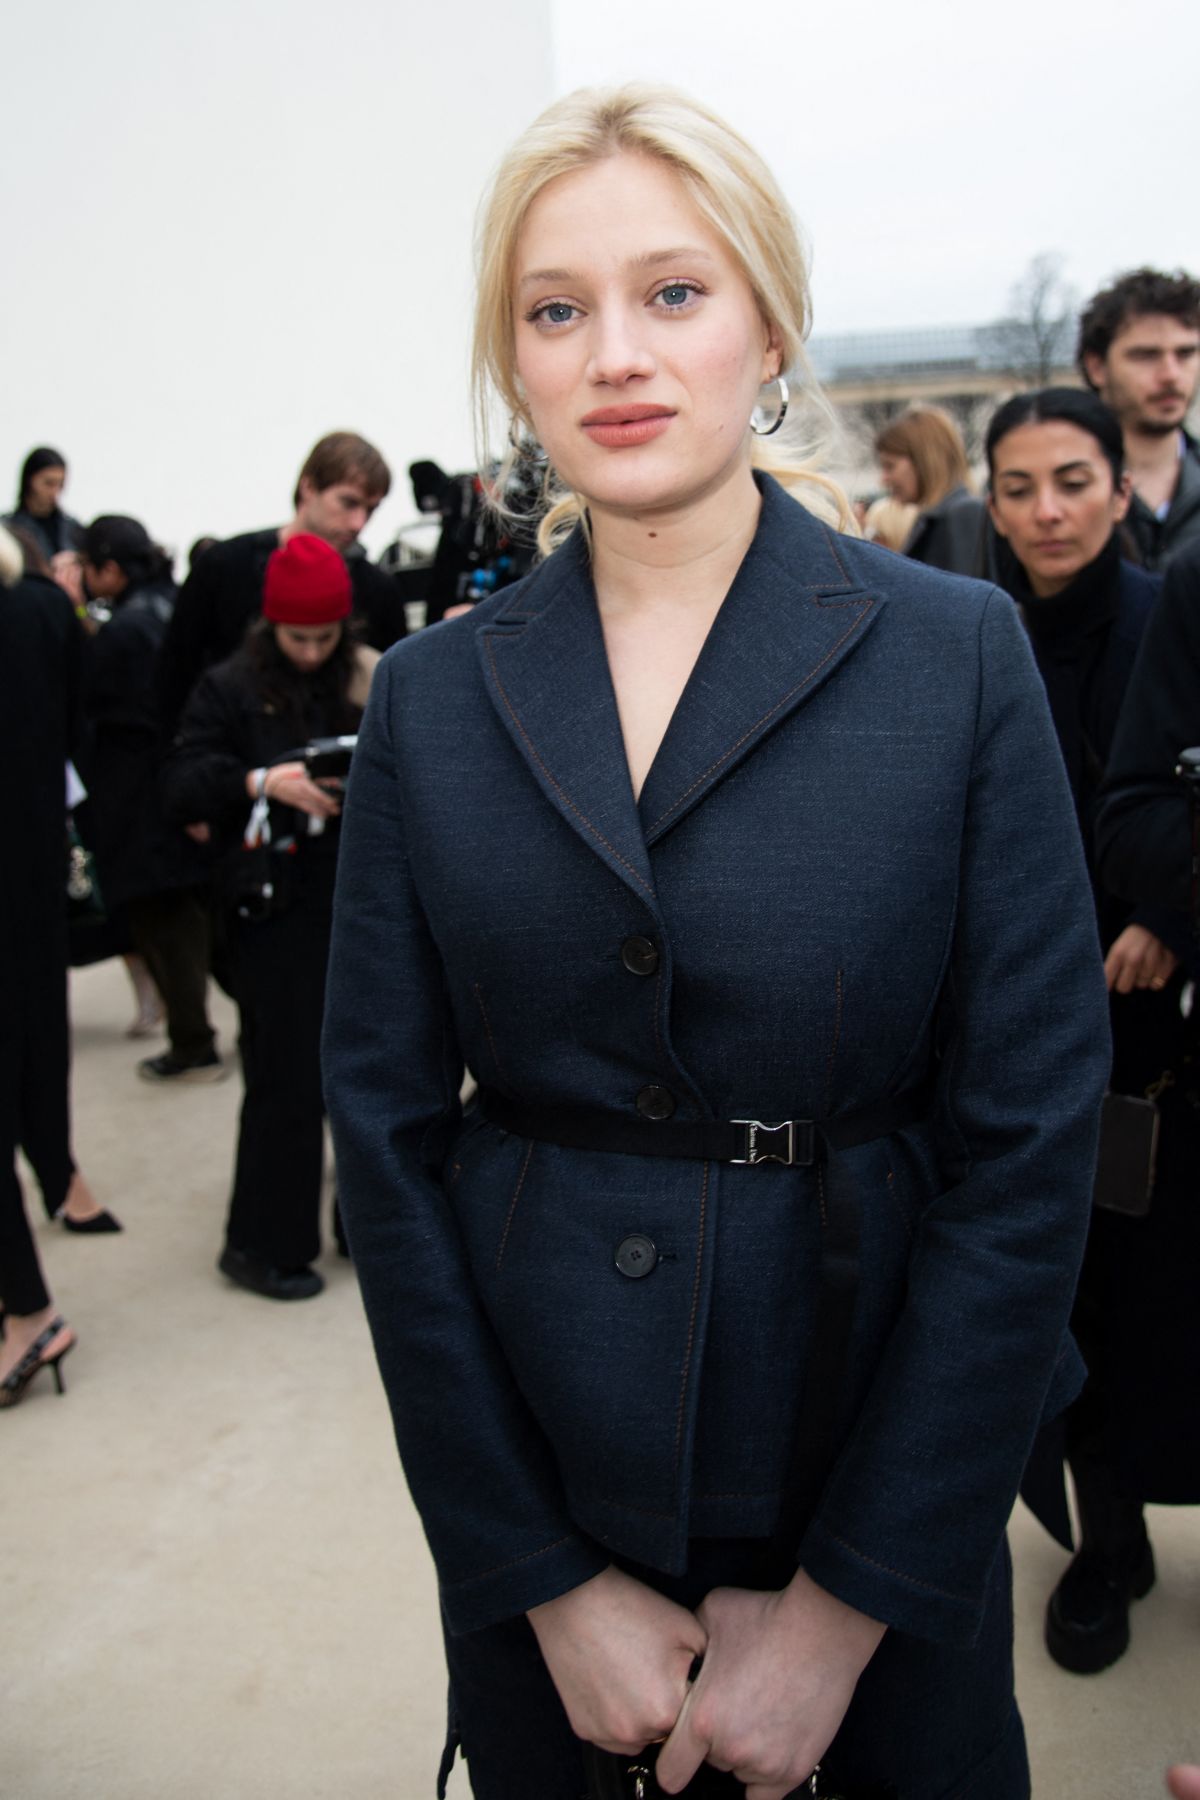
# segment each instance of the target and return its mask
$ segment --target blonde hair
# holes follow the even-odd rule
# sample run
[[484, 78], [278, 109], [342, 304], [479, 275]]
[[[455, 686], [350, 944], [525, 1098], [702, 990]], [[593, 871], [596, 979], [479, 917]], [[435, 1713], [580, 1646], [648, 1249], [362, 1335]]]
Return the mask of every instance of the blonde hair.
[[864, 536], [869, 540], [879, 543], [890, 549], [901, 551], [908, 539], [919, 515], [920, 508], [914, 504], [903, 503], [887, 495], [878, 498], [868, 507], [863, 525]]
[[876, 453], [908, 457], [913, 465], [918, 485], [917, 504], [922, 510], [935, 506], [957, 486], [970, 486], [969, 468], [962, 436], [950, 415], [940, 408], [932, 406], [912, 406], [879, 432], [875, 440]]
[[24, 559], [21, 547], [17, 540], [4, 526], [0, 524], [0, 587], [10, 588], [16, 585], [24, 573]]
[[[807, 398], [829, 413], [809, 369], [803, 347], [811, 322], [808, 270], [798, 228], [785, 197], [758, 154], [713, 112], [672, 88], [634, 84], [611, 90], [579, 90], [548, 108], [513, 145], [501, 165], [481, 211], [477, 245], [478, 278], [472, 368], [472, 380], [481, 466], [486, 466], [494, 395], [510, 414], [509, 445], [491, 497], [498, 510], [517, 455], [511, 443], [519, 430], [534, 435], [516, 377], [513, 290], [517, 242], [532, 200], [554, 179], [621, 152], [645, 155], [666, 163], [676, 173], [694, 204], [732, 252], [748, 280], [765, 323], [777, 334], [782, 354], [781, 369], [804, 379]], [[848, 502], [839, 487], [800, 458], [758, 437], [751, 452], [755, 466], [777, 477], [813, 510], [853, 530]], [[553, 471], [547, 469], [546, 496], [552, 503], [537, 532], [539, 548], [547, 555], [586, 514], [583, 497], [553, 486]]]

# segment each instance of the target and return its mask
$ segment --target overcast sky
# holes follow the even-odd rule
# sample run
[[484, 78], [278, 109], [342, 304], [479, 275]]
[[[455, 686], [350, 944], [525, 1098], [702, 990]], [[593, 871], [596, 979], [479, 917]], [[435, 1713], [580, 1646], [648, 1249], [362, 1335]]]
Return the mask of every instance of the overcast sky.
[[1062, 252], [1068, 278], [1085, 294], [1113, 272], [1142, 262], [1200, 268], [1200, 209], [1194, 176], [1198, 156], [1195, 106], [1200, 55], [1200, 6], [1193, 0], [853, 0], [690, 0], [686, 7], [646, 5], [644, 0], [556, 1], [556, 72], [561, 88], [645, 76], [673, 81], [725, 114], [768, 158], [806, 229], [814, 252], [816, 332], [988, 321], [1003, 309], [1010, 287], [1035, 254]]
[[655, 8], [640, 0], [453, 0], [444, 7], [393, 0], [207, 0], [195, 7], [150, 0], [55, 0], [54, 8], [10, 7], [5, 23], [0, 212], [7, 228], [1, 296], [0, 511], [7, 508], [23, 454], [38, 441], [61, 447], [72, 465], [67, 505], [81, 516], [128, 510], [175, 550], [202, 532], [230, 533], [283, 519], [298, 465], [318, 434], [347, 425], [379, 442], [398, 478], [367, 539], [376, 552], [414, 511], [404, 467], [424, 455], [460, 470], [474, 463], [466, 386], [472, 221], [480, 189], [503, 147], [552, 96], [582, 84], [642, 77], [672, 80], [727, 114], [776, 168], [814, 247], [817, 332], [990, 320], [1033, 255], [1057, 250], [1081, 292], [1137, 261], [1200, 268], [1194, 105], [1200, 34], [1195, 0], [989, 0], [989, 4], [701, 0]]

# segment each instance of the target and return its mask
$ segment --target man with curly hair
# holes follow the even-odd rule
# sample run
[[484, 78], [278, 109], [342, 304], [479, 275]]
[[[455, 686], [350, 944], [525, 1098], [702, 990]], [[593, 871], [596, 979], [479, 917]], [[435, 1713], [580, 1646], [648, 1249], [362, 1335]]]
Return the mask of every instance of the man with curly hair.
[[1200, 445], [1183, 427], [1200, 379], [1200, 282], [1182, 270], [1167, 273], [1144, 267], [1120, 276], [1088, 302], [1081, 315], [1077, 361], [1085, 381], [1118, 415], [1123, 429], [1126, 459], [1136, 492], [1127, 522], [1146, 568], [1161, 568], [1184, 543], [1200, 539]]

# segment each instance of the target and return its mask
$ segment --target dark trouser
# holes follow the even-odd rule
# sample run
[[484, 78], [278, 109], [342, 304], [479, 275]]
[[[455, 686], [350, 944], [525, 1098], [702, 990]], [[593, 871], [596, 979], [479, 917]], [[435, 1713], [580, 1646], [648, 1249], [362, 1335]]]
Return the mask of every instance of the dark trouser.
[[65, 1201], [75, 1167], [70, 1148], [70, 1056], [66, 961], [62, 967], [44, 971], [35, 998], [28, 999], [16, 1094], [18, 1141], [39, 1183], [47, 1217], [55, 1217]]
[[0, 1304], [8, 1313], [24, 1316], [38, 1312], [50, 1304], [15, 1167], [10, 1161], [0, 1173]]
[[[984, 1622], [978, 1640], [970, 1649], [934, 1644], [890, 1630], [865, 1671], [839, 1732], [822, 1763], [832, 1791], [897, 1800], [947, 1800], [970, 1793], [970, 1800], [1026, 1800], [1030, 1786], [1023, 1731], [1013, 1692], [1011, 1567], [1005, 1543], [992, 1570]], [[476, 1800], [582, 1800], [586, 1792], [581, 1745], [572, 1733], [528, 1622], [523, 1617], [459, 1637], [445, 1634], [450, 1683], [450, 1729], [438, 1790], [443, 1795], [456, 1743], [463, 1750]], [[688, 1573], [676, 1579], [628, 1564], [629, 1571], [691, 1608], [716, 1585], [763, 1586], [763, 1544], [742, 1541], [696, 1540]], [[795, 1565], [775, 1570], [773, 1585], [784, 1585]], [[730, 1780], [729, 1795], [742, 1795], [742, 1786]]]
[[261, 923], [234, 921], [235, 979], [241, 1015], [241, 1051], [245, 1086], [233, 1192], [227, 1226], [227, 1244], [287, 1271], [310, 1265], [320, 1252], [319, 1218], [324, 1112], [320, 1073], [320, 1039], [331, 924], [331, 871], [319, 870], [315, 879], [296, 879], [294, 898], [286, 911]]
[[203, 896], [188, 888], [141, 897], [128, 903], [125, 909], [133, 945], [145, 960], [164, 1001], [171, 1054], [183, 1064], [202, 1061], [214, 1048], [215, 1036], [207, 1015], [207, 989], [210, 927], [208, 909]]

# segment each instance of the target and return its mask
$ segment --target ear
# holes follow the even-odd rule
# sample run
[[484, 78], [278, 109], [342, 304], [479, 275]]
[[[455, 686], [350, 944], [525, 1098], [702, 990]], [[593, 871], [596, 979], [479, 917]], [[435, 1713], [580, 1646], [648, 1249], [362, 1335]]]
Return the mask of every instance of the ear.
[[1102, 396], [1106, 370], [1106, 358], [1095, 352], [1085, 352], [1082, 359], [1085, 376], [1092, 389]]
[[1007, 541], [1007, 534], [1004, 530], [997, 513], [994, 498], [990, 490], [985, 495], [988, 515], [996, 533]]
[[782, 369], [783, 351], [782, 337], [776, 325], [768, 322], [766, 332], [766, 340], [764, 348], [763, 372], [761, 380], [762, 386], [773, 381], [780, 375]]
[[1125, 472], [1114, 492], [1113, 509], [1114, 524], [1120, 524], [1127, 516], [1133, 499], [1133, 486], [1130, 474]]

